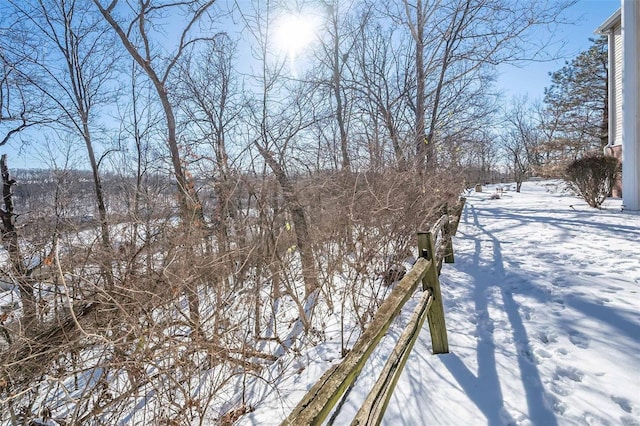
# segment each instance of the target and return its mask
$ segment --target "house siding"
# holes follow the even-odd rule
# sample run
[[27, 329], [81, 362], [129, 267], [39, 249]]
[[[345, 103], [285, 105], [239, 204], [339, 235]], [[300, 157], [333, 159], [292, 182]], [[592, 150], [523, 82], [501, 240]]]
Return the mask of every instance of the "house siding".
[[[610, 145], [622, 145], [622, 131], [623, 127], [622, 119], [623, 115], [622, 100], [623, 95], [622, 84], [614, 84], [613, 87], [612, 105], [610, 105], [610, 113], [613, 112], [613, 123]], [[613, 69], [609, 71], [615, 82], [621, 82], [623, 73], [623, 41], [620, 24], [612, 28], [613, 48], [613, 59], [612, 63]]]
[[623, 161], [622, 179], [623, 189], [623, 204], [626, 209], [640, 211], [640, 102], [640, 65], [637, 60], [640, 56], [640, 4], [635, 0], [622, 0], [621, 14], [623, 31], [624, 73], [622, 80], [623, 102], [623, 145], [622, 149]]
[[640, 55], [640, 3], [636, 0], [621, 0], [621, 8], [612, 15], [595, 31], [599, 34], [606, 34], [609, 38], [609, 141], [610, 145], [606, 147], [605, 152], [618, 158], [622, 156], [622, 189], [623, 205], [626, 209], [640, 211], [640, 63], [638, 59]]

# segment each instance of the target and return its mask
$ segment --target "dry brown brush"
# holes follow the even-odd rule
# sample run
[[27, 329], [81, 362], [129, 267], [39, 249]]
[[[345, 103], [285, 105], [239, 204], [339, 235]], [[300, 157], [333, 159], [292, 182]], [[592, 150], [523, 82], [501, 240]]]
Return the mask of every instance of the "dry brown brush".
[[[236, 174], [210, 204], [203, 203], [205, 221], [186, 222], [173, 203], [159, 204], [160, 195], [139, 198], [111, 224], [114, 248], [106, 252], [100, 244], [100, 227], [66, 221], [55, 196], [43, 211], [38, 238], [27, 239], [28, 232], [17, 233], [25, 258], [39, 254], [40, 264], [31, 278], [36, 313], [27, 329], [20, 301], [2, 308], [0, 351], [0, 424], [21, 424], [50, 417], [66, 424], [179, 424], [224, 422], [251, 408], [250, 382], [274, 384], [273, 372], [266, 373], [275, 362], [285, 367], [309, 346], [323, 342], [328, 322], [341, 318], [341, 355], [345, 354], [371, 318], [390, 286], [400, 275], [387, 274], [411, 261], [416, 231], [426, 229], [446, 204], [455, 202], [463, 184], [453, 173], [440, 172], [427, 176], [389, 169], [376, 172], [326, 172], [294, 177], [294, 189], [310, 225], [309, 231], [320, 287], [312, 296], [306, 295], [294, 226], [280, 187], [270, 174]], [[8, 264], [3, 266], [4, 280], [20, 280], [19, 272]], [[113, 285], [106, 285], [105, 268], [109, 269]]]

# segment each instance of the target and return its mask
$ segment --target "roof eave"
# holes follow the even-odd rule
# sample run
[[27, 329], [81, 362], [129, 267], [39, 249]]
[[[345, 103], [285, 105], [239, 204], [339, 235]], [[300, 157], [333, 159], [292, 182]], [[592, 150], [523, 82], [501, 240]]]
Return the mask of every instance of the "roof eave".
[[621, 19], [621, 8], [620, 8], [615, 12], [597, 28], [594, 32], [596, 34], [606, 35], [610, 33], [613, 28], [620, 23]]

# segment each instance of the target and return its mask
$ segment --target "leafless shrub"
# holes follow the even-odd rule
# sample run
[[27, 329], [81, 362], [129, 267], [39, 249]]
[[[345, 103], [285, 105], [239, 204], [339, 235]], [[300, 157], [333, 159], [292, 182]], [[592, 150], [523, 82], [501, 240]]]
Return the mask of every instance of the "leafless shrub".
[[607, 197], [610, 196], [613, 186], [621, 171], [621, 166], [619, 161], [614, 157], [599, 155], [588, 155], [572, 162], [566, 169], [566, 180], [571, 188], [577, 192], [591, 207], [599, 208]]
[[[122, 214], [110, 229], [115, 248], [107, 253], [101, 250], [98, 225], [69, 224], [62, 228], [59, 220], [42, 221], [38, 245], [19, 235], [43, 262], [33, 275], [38, 321], [28, 330], [23, 329], [18, 305], [1, 322], [7, 338], [0, 337], [0, 391], [1, 421], [42, 419], [42, 412], [68, 424], [134, 422], [181, 424], [211, 420], [230, 421], [250, 407], [244, 397], [246, 379], [261, 379], [265, 368], [287, 353], [298, 353], [306, 345], [321, 342], [330, 314], [340, 314], [343, 356], [373, 315], [388, 291], [387, 284], [401, 275], [383, 277], [385, 271], [400, 271], [412, 256], [415, 232], [428, 227], [445, 203], [455, 201], [462, 185], [454, 176], [445, 173], [416, 182], [416, 173], [384, 170], [375, 173], [331, 172], [294, 178], [295, 190], [311, 224], [309, 231], [321, 287], [312, 302], [306, 300], [293, 226], [279, 187], [270, 175], [236, 175], [233, 187], [220, 202], [234, 211], [211, 217], [204, 228], [199, 225], [187, 226], [178, 218], [176, 205], [156, 203], [163, 197], [140, 198], [138, 208]], [[113, 286], [105, 286], [104, 267], [112, 270]], [[56, 215], [55, 203], [72, 200], [58, 199], [47, 212]], [[140, 215], [140, 211], [153, 207], [153, 214]]]
[[[440, 173], [416, 182], [417, 173], [387, 169], [377, 172], [355, 173], [339, 172], [313, 175], [300, 180], [299, 187], [308, 208], [315, 250], [322, 255], [319, 261], [323, 284], [323, 299], [330, 311], [339, 310], [343, 324], [355, 322], [363, 330], [388, 291], [387, 286], [393, 278], [400, 278], [402, 268], [411, 261], [415, 243], [415, 235], [418, 230], [427, 229], [441, 213], [441, 208], [446, 204], [455, 202], [462, 188], [462, 179], [451, 173]], [[343, 335], [343, 353], [351, 338]], [[398, 271], [394, 277], [383, 277], [387, 271]], [[338, 282], [346, 283], [346, 287], [339, 291]]]

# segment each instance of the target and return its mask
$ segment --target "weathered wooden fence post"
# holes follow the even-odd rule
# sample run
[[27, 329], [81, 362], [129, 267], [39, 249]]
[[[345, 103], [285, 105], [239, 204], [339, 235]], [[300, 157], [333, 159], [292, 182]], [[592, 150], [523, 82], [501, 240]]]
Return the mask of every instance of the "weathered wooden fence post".
[[449, 213], [448, 206], [445, 205], [444, 210], [444, 215], [446, 218], [443, 227], [443, 237], [445, 240], [446, 245], [444, 255], [444, 263], [453, 263], [455, 262], [452, 242], [453, 234], [451, 231], [452, 226], [451, 226]]
[[456, 234], [459, 223], [460, 222], [466, 199], [465, 197], [460, 197], [460, 199], [454, 209], [454, 221], [450, 226], [451, 234], [452, 236]]
[[437, 260], [434, 240], [432, 232], [418, 232], [417, 236], [418, 242], [419, 257], [426, 258], [431, 263], [422, 281], [424, 291], [430, 289], [434, 298], [432, 306], [427, 315], [432, 342], [432, 349], [434, 354], [449, 353], [447, 331], [445, 321], [443, 304], [438, 274]]

